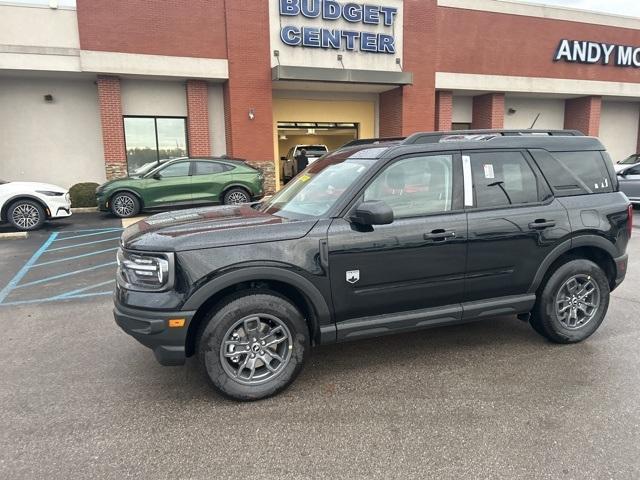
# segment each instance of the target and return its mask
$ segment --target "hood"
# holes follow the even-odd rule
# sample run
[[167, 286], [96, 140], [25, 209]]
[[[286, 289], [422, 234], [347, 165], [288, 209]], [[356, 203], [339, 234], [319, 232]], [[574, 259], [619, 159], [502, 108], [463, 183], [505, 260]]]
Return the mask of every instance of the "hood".
[[125, 248], [137, 250], [156, 251], [180, 251], [295, 239], [304, 237], [315, 224], [317, 220], [291, 220], [260, 212], [247, 205], [190, 209], [154, 215], [129, 227], [123, 232], [122, 241]]
[[10, 188], [11, 190], [20, 191], [25, 193], [34, 192], [39, 190], [44, 191], [53, 191], [63, 193], [65, 193], [69, 190], [52, 184], [36, 182], [9, 182], [1, 185], [4, 187]]
[[128, 184], [132, 180], [139, 180], [140, 177], [131, 176], [129, 177], [124, 177], [111, 180], [106, 182], [99, 186], [97, 190], [99, 191], [103, 191], [114, 185], [124, 184]]

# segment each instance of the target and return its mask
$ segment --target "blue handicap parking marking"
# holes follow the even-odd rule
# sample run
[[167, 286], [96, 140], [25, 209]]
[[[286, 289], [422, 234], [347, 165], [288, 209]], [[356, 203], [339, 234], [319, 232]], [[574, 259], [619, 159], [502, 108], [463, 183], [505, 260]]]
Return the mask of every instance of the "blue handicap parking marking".
[[114, 228], [75, 230], [52, 233], [0, 292], [0, 306], [20, 305], [112, 295], [114, 283], [115, 252], [118, 246], [122, 228]]

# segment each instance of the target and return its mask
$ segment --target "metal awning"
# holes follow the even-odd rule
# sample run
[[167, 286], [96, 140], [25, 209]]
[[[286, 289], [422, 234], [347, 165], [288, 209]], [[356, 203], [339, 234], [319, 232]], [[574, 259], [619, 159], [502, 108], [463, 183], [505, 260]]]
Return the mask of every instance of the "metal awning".
[[413, 74], [409, 72], [394, 72], [370, 70], [342, 69], [309, 67], [303, 67], [279, 65], [272, 68], [272, 81], [302, 81], [317, 82], [340, 83], [352, 83], [386, 85], [392, 85], [396, 86], [409, 85], [413, 84]]

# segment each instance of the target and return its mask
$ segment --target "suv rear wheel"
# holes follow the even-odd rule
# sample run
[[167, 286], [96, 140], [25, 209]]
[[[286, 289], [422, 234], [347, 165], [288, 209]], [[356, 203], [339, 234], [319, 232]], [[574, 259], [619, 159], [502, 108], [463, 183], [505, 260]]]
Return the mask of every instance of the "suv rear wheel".
[[610, 293], [609, 283], [605, 274], [597, 264], [585, 259], [576, 259], [561, 265], [548, 279], [539, 297], [533, 312], [530, 322], [532, 326], [536, 331], [550, 340], [557, 343], [575, 343], [584, 340], [593, 334], [599, 327], [603, 321], [608, 309]]
[[226, 192], [223, 199], [223, 203], [226, 205], [234, 205], [239, 204], [246, 203], [250, 202], [251, 198], [250, 194], [243, 188], [237, 187], [238, 188], [233, 188]]
[[308, 329], [303, 317], [296, 307], [284, 298], [272, 292], [263, 293], [254, 291], [231, 296], [216, 307], [201, 332], [197, 342], [198, 356], [215, 388], [224, 395], [239, 400], [248, 401], [262, 399], [280, 392], [293, 382], [301, 370], [310, 348]]

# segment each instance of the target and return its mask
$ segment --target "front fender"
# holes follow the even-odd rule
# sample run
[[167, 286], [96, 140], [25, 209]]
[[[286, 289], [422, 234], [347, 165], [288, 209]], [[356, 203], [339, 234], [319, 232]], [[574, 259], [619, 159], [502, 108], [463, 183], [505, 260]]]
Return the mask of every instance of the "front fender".
[[323, 295], [308, 279], [294, 272], [277, 267], [261, 266], [252, 266], [226, 273], [212, 279], [198, 288], [187, 300], [181, 310], [196, 310], [212, 297], [224, 289], [244, 282], [255, 281], [275, 281], [287, 284], [296, 289], [304, 295], [317, 316], [316, 337], [323, 343], [331, 343], [336, 341], [336, 327], [332, 320], [330, 309]]

